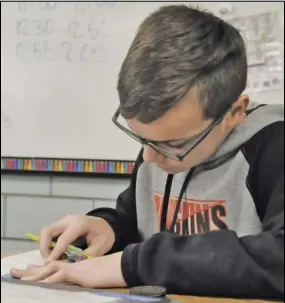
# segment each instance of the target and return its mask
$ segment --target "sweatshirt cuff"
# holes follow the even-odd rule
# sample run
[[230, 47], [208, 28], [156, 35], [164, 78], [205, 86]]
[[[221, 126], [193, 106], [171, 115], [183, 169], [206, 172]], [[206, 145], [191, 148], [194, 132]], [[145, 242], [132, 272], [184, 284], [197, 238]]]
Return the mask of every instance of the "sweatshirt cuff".
[[106, 208], [99, 208], [91, 211], [86, 214], [88, 216], [98, 217], [103, 219], [109, 224], [113, 231], [115, 236], [115, 241], [113, 246], [110, 250], [110, 251], [106, 253], [106, 255], [120, 251], [122, 246], [122, 237], [119, 224], [118, 225], [117, 215], [114, 209]]
[[[86, 214], [88, 216], [99, 217], [103, 219], [108, 222], [108, 223], [112, 228], [115, 232], [116, 226], [116, 215], [114, 210], [113, 209], [105, 208], [99, 208], [91, 211]], [[115, 219], [114, 217], [115, 215]]]
[[121, 261], [121, 266], [122, 272], [124, 279], [128, 286], [128, 287], [141, 286], [142, 284], [139, 277], [138, 270], [138, 260], [140, 245], [142, 244], [130, 244], [124, 249]]

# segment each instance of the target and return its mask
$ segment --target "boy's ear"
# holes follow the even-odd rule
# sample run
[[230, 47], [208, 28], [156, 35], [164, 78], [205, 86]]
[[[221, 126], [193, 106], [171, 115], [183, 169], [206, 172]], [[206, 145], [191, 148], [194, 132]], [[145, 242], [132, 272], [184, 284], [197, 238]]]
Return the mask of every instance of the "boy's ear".
[[242, 111], [242, 107], [240, 106], [235, 107], [231, 112], [232, 117], [233, 116], [237, 113], [241, 111]]

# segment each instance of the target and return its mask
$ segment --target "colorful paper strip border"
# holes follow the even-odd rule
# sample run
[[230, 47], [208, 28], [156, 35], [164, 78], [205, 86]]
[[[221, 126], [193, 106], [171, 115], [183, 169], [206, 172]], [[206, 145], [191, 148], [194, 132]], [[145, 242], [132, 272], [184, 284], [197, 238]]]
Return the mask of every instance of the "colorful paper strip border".
[[101, 160], [82, 160], [60, 159], [52, 159], [30, 158], [17, 158], [1, 157], [1, 171], [8, 171], [31, 172], [45, 172], [60, 173], [83, 174], [90, 174], [127, 175], [131, 175], [134, 165], [133, 161]]

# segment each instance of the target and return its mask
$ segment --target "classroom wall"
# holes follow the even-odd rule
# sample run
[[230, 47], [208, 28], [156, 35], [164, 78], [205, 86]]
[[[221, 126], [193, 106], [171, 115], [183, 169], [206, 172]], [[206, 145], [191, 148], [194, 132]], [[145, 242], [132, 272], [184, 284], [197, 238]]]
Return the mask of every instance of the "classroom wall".
[[[40, 233], [41, 228], [58, 220], [68, 214], [83, 214], [94, 208], [103, 207], [115, 207], [115, 202], [119, 193], [126, 189], [129, 183], [128, 179], [111, 179], [84, 177], [37, 176], [21, 175], [9, 175], [1, 174], [1, 238], [17, 240], [25, 239], [24, 232]], [[12, 241], [7, 241], [3, 243], [9, 243]]]
[[[2, 245], [1, 250], [5, 250], [13, 252], [17, 249], [23, 250], [27, 247], [25, 243], [18, 241], [24, 239], [24, 232], [40, 233], [41, 228], [56, 221], [66, 215], [72, 213], [85, 213], [94, 208], [105, 206], [114, 207], [117, 195], [126, 188], [129, 180], [115, 179], [89, 178], [68, 177], [24, 176], [1, 175], [1, 240], [6, 246]], [[267, 10], [276, 10], [283, 11], [284, 3], [271, 3], [267, 2], [249, 6], [244, 3], [238, 3], [234, 4], [239, 15], [263, 12]], [[271, 102], [276, 100], [274, 91], [269, 99], [267, 93], [260, 94], [260, 96]], [[218, 4], [213, 1], [204, 4], [210, 9], [216, 10]], [[83, 114], [83, 118], [82, 123], [93, 121], [97, 121], [94, 117], [88, 120]], [[124, 158], [126, 152], [133, 149], [126, 149], [125, 145], [118, 141], [117, 146], [124, 146]], [[128, 138], [122, 135], [117, 137], [117, 141], [125, 137], [128, 143], [133, 143]], [[85, 150], [80, 146], [81, 151], [86, 152], [94, 152], [94, 148], [90, 148]], [[281, 24], [284, 31], [284, 14], [281, 14]], [[87, 127], [86, 131], [92, 130], [92, 137], [94, 137], [94, 128]], [[106, 98], [106, 90], [104, 92], [105, 99], [111, 102], [114, 98]], [[100, 112], [100, 122], [105, 116]], [[56, 113], [52, 109], [51, 113], [53, 117]], [[107, 119], [109, 119], [109, 110], [106, 114]], [[68, 100], [70, 103], [69, 97], [61, 100]], [[94, 116], [94, 110], [89, 112]], [[29, 121], [26, 116], [24, 121]], [[103, 127], [98, 127], [100, 132]], [[106, 136], [104, 132], [103, 142]], [[120, 156], [116, 150], [116, 156]], [[22, 110], [19, 112], [22, 117]], [[259, 98], [254, 98], [261, 102]], [[51, 103], [46, 103], [47, 107]], [[39, 115], [34, 115], [38, 119]], [[116, 135], [112, 137], [116, 140]], [[29, 242], [28, 247], [32, 247]], [[113, 65], [110, 65], [112, 68], [113, 75]], [[59, 120], [61, 123], [61, 115]], [[23, 143], [21, 148], [25, 146]], [[54, 144], [58, 148], [58, 144]], [[13, 26], [13, 33], [15, 33]]]

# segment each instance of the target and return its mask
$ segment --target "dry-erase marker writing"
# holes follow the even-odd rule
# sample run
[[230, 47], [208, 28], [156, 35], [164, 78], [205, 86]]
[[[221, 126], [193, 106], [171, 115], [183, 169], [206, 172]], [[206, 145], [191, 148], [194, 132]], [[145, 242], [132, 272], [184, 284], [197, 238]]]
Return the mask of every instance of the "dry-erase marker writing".
[[[76, 247], [72, 245], [69, 245], [64, 253], [65, 253], [68, 259], [72, 261], [78, 261], [86, 259], [90, 259], [93, 257], [85, 253], [79, 248]], [[25, 235], [32, 240], [36, 242], [40, 242], [40, 237], [36, 235], [30, 233], [26, 233]], [[50, 245], [51, 248], [53, 248], [56, 246], [56, 242], [54, 242], [52, 241]]]

